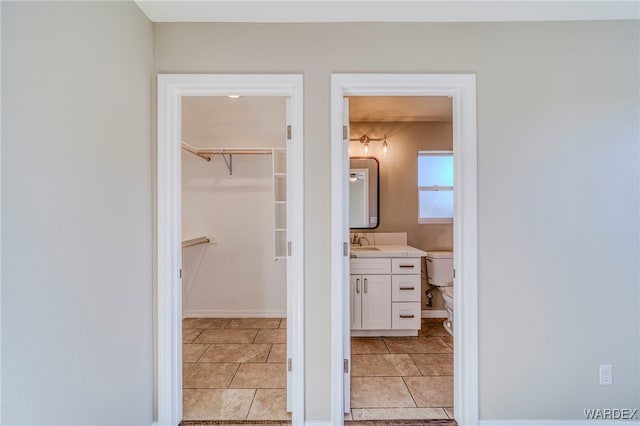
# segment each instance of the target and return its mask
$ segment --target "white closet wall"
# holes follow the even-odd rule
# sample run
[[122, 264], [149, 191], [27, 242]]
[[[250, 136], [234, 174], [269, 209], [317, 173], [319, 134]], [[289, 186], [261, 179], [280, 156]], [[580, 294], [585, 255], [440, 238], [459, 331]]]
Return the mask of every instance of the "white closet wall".
[[[215, 237], [215, 244], [205, 244], [183, 249], [183, 316], [286, 316], [286, 259], [274, 261], [274, 237], [273, 172], [271, 155], [234, 155], [232, 161], [234, 174], [230, 175], [222, 155], [213, 155], [208, 162], [183, 150], [182, 159], [182, 226], [183, 240], [204, 236]], [[182, 141], [199, 148], [230, 148], [285, 147], [285, 98], [259, 97], [232, 99], [222, 97], [192, 97], [183, 99]]]

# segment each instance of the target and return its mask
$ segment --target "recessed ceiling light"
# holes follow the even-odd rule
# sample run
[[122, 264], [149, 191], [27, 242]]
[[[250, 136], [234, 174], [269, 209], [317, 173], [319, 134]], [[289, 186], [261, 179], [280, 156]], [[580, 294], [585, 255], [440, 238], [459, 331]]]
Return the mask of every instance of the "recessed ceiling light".
[[227, 95], [228, 98], [233, 99], [237, 99], [241, 97], [238, 95]]

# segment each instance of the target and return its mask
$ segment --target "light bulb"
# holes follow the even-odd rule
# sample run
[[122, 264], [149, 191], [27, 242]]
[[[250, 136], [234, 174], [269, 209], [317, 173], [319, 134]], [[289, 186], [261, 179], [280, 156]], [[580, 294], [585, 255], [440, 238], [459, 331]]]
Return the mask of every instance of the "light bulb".
[[386, 139], [385, 139], [383, 143], [383, 153], [386, 154], [388, 153], [388, 145]]
[[369, 153], [369, 145], [370, 144], [366, 143], [364, 145], [364, 153], [367, 154]]

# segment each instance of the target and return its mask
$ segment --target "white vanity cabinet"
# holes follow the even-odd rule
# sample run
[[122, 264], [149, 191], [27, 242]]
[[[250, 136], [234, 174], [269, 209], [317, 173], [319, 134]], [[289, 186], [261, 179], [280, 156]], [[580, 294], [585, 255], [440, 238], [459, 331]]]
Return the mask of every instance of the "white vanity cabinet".
[[386, 329], [391, 328], [391, 281], [389, 275], [351, 275], [351, 297], [352, 315], [351, 328], [356, 329], [369, 330]]
[[420, 304], [421, 278], [420, 257], [414, 258], [395, 258], [364, 257], [351, 259], [350, 293], [351, 323], [352, 335], [380, 336], [407, 335], [416, 335], [421, 325], [421, 311]]
[[351, 259], [351, 328], [355, 330], [374, 330], [391, 328], [391, 260], [384, 258]]
[[391, 258], [392, 264], [392, 329], [399, 330], [419, 330], [421, 327], [421, 309], [420, 305], [421, 279], [421, 258]]

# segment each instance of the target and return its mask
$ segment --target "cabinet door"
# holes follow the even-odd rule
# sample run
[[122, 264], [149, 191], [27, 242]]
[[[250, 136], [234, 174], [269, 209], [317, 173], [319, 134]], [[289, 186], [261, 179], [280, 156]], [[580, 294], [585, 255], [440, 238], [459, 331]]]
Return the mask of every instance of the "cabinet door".
[[361, 292], [362, 300], [362, 329], [377, 330], [391, 328], [391, 277], [388, 275], [362, 275], [362, 282]]
[[362, 292], [363, 288], [362, 277], [361, 275], [350, 275], [350, 286], [351, 290], [350, 305], [351, 325], [351, 329], [362, 329], [362, 311], [361, 307], [362, 301]]

